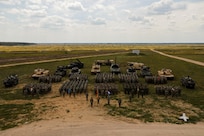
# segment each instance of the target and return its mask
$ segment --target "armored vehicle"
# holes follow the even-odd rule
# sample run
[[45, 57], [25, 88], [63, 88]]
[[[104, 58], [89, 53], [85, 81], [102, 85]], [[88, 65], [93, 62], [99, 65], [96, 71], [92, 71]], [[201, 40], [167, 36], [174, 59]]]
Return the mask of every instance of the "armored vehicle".
[[195, 81], [189, 76], [181, 78], [181, 82], [182, 86], [183, 86], [187, 88], [194, 89], [195, 87]]
[[167, 80], [173, 80], [174, 78], [174, 74], [173, 76], [172, 71], [173, 70], [164, 68], [160, 70], [159, 69], [158, 74], [159, 76], [163, 76], [167, 78]]
[[78, 67], [79, 69], [84, 67], [84, 63], [83, 63], [78, 59], [77, 58], [75, 62], [73, 62], [66, 67], [69, 69], [71, 69], [75, 67]]
[[5, 87], [11, 87], [17, 85], [19, 81], [18, 76], [15, 74], [11, 74], [13, 75], [9, 75], [3, 82]]
[[143, 77], [148, 76], [152, 76], [152, 74], [150, 70], [150, 67], [147, 66], [143, 66], [140, 71], [140, 76]]
[[67, 71], [66, 67], [62, 66], [58, 66], [56, 71], [55, 71], [54, 75], [58, 75], [64, 77], [65, 75], [66, 77]]
[[100, 73], [100, 65], [94, 64], [93, 63], [91, 70], [91, 74], [95, 74]]
[[69, 78], [72, 74], [81, 74], [81, 70], [77, 67], [73, 67], [70, 71], [69, 76], [68, 74]]
[[127, 65], [132, 67], [137, 70], [141, 70], [141, 69], [144, 65], [144, 63], [132, 62], [128, 62]]
[[40, 77], [44, 76], [48, 76], [49, 74], [49, 70], [40, 68], [36, 68], [38, 69], [35, 69], [33, 74], [32, 77], [34, 79], [38, 79]]
[[103, 65], [110, 66], [114, 63], [114, 60], [106, 59], [108, 60], [96, 60], [95, 63], [99, 65]]
[[136, 73], [136, 69], [133, 67], [131, 66], [126, 69], [128, 70], [126, 70], [128, 74]]
[[112, 64], [110, 68], [111, 73], [119, 74], [120, 72], [120, 68], [118, 64]]

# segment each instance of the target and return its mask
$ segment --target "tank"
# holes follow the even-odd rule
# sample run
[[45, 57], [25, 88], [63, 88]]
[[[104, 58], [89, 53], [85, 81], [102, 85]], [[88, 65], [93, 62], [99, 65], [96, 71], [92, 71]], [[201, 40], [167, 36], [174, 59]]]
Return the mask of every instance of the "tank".
[[158, 71], [158, 76], [163, 76], [167, 78], [167, 80], [173, 80], [174, 78], [174, 76], [172, 71], [173, 70], [164, 68]]
[[103, 65], [110, 66], [114, 63], [114, 60], [106, 59], [108, 60], [96, 60], [95, 63], [99, 65]]
[[49, 74], [49, 70], [40, 68], [36, 68], [38, 69], [35, 69], [33, 74], [32, 75], [33, 80], [34, 79], [38, 79], [40, 77], [44, 76], [48, 76]]
[[91, 70], [91, 74], [95, 74], [100, 73], [100, 65], [94, 64], [93, 63]]
[[84, 63], [83, 63], [78, 59], [76, 59], [76, 61], [71, 63], [66, 67], [69, 69], [71, 69], [75, 67], [82, 68], [84, 67]]
[[127, 65], [132, 67], [137, 70], [141, 70], [144, 65], [144, 63], [134, 62], [128, 62]]

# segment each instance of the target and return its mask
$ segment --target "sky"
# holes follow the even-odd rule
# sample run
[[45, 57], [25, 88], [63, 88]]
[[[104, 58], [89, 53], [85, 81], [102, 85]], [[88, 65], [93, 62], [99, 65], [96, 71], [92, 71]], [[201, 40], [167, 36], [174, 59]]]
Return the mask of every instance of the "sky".
[[46, 43], [204, 43], [204, 0], [0, 0], [0, 42], [23, 42]]

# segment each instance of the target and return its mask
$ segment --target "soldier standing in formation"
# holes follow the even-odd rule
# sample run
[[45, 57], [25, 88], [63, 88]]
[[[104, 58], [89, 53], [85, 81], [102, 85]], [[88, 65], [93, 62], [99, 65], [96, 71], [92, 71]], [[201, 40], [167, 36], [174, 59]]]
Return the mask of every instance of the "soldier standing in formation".
[[97, 102], [99, 105], [100, 101], [100, 96], [98, 96], [97, 98]]
[[140, 91], [139, 87], [137, 87], [137, 91], [138, 97], [138, 99], [140, 95]]
[[129, 102], [132, 102], [132, 95], [129, 95]]
[[86, 92], [86, 101], [88, 101], [88, 92]]
[[120, 108], [121, 106], [122, 101], [120, 97], [118, 100], [118, 104]]
[[167, 98], [169, 94], [168, 90], [166, 89], [164, 93], [165, 93], [165, 97], [167, 100]]
[[93, 107], [93, 98], [91, 96], [90, 101], [91, 107]]

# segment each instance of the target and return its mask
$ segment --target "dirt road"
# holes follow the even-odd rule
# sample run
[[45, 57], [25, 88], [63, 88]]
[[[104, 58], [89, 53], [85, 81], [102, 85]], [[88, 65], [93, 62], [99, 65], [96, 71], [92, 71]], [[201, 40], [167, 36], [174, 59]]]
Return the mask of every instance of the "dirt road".
[[145, 124], [143, 123], [130, 123], [122, 121], [110, 119], [111, 120], [98, 120], [102, 118], [100, 117], [95, 117], [95, 121], [71, 121], [53, 120], [36, 122], [16, 128], [11, 129], [1, 132], [0, 133], [1, 136], [14, 136], [12, 135], [19, 136], [68, 136], [66, 135], [75, 136], [91, 136], [89, 135], [96, 136], [137, 136], [135, 135], [142, 136], [203, 136], [204, 132], [204, 124], [199, 124], [177, 125], [158, 123]]
[[204, 66], [204, 63], [202, 62], [189, 59], [176, 56], [167, 54], [164, 53], [153, 49], [150, 50], [161, 55], [166, 56], [172, 58], [173, 58], [184, 61], [198, 65], [203, 66]]
[[80, 56], [74, 57], [64, 58], [56, 59], [44, 60], [38, 61], [26, 62], [16, 63], [10, 64], [0, 65], [0, 68], [6, 67], [10, 67], [14, 66], [23, 65], [33, 64], [42, 63], [52, 62], [61, 61], [75, 59], [86, 58], [93, 57], [104, 56], [115, 55], [123, 53], [129, 53], [127, 52], [121, 52], [119, 53], [110, 53], [102, 54], [94, 55]]

